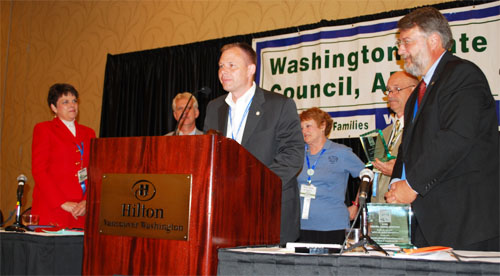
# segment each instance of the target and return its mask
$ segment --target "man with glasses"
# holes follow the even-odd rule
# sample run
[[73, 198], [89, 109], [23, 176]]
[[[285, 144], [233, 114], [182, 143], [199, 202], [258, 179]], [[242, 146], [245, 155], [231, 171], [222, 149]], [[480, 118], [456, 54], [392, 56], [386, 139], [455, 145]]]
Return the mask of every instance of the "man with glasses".
[[419, 247], [438, 245], [447, 246], [462, 250], [474, 250], [499, 251], [499, 141], [498, 124], [494, 101], [485, 75], [475, 64], [452, 55], [448, 50], [453, 44], [451, 30], [445, 17], [436, 9], [428, 7], [418, 9], [405, 16], [398, 22], [399, 34], [399, 54], [404, 60], [406, 71], [416, 76], [421, 76], [422, 80], [408, 99], [405, 109], [405, 125], [402, 142], [394, 169], [390, 190], [386, 194], [387, 203], [411, 203], [414, 215], [412, 222], [412, 243]]
[[[404, 124], [404, 110], [407, 99], [412, 93], [413, 89], [417, 86], [418, 82], [417, 78], [403, 71], [392, 73], [387, 83], [387, 89], [383, 93], [387, 96], [387, 100], [390, 108], [394, 113], [394, 123], [388, 126], [382, 131], [384, 138], [387, 143], [388, 148], [391, 155], [397, 156], [399, 147], [401, 140]], [[396, 160], [394, 159], [387, 162], [383, 162], [377, 159], [373, 163], [374, 167], [380, 171], [376, 183], [376, 192], [372, 194], [371, 201], [373, 203], [385, 203], [385, 194], [388, 190], [389, 184], [393, 170], [394, 165]]]

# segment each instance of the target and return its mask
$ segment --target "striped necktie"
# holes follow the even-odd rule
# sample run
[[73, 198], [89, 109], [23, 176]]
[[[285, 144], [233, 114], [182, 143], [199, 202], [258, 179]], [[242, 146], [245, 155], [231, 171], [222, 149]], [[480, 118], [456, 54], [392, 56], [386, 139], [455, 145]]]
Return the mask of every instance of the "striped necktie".
[[396, 120], [395, 124], [395, 128], [393, 130], [393, 134], [390, 141], [388, 149], [390, 154], [392, 154], [392, 152], [397, 140], [400, 135], [402, 131], [402, 128], [400, 128], [400, 120]]

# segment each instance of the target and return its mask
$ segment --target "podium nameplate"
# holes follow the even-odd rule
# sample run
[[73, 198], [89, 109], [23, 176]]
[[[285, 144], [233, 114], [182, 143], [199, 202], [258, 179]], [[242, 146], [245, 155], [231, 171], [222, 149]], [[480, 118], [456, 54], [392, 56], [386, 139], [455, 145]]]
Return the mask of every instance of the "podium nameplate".
[[192, 176], [188, 174], [108, 174], [104, 173], [102, 179], [102, 190], [100, 204], [99, 231], [101, 234], [118, 235], [176, 240], [188, 240]]

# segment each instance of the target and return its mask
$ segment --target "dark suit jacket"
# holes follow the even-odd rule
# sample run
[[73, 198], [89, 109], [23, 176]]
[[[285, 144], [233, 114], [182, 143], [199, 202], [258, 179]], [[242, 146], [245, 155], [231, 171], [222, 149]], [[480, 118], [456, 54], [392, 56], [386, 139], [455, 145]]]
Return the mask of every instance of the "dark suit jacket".
[[61, 227], [76, 228], [83, 228], [85, 224], [85, 216], [80, 216], [76, 221], [69, 212], [63, 210], [60, 206], [67, 201], [78, 202], [86, 198], [86, 192], [84, 195], [76, 173], [81, 169], [81, 156], [76, 145], [83, 142], [84, 147], [83, 166], [88, 169], [90, 146], [90, 140], [95, 137], [95, 132], [91, 129], [75, 122], [76, 134], [76, 138], [60, 119], [56, 118], [51, 121], [39, 123], [34, 128], [32, 147], [32, 172], [35, 183], [33, 194], [32, 213], [40, 215], [39, 225], [57, 225]]
[[[299, 237], [300, 221], [300, 206], [298, 186], [296, 176], [302, 168], [304, 157], [304, 142], [296, 106], [293, 100], [279, 94], [266, 91], [257, 87], [249, 110], [241, 145], [282, 179], [282, 198], [280, 243], [294, 241]], [[227, 95], [223, 95], [210, 102], [207, 107], [204, 128], [205, 132], [210, 129], [214, 129], [226, 135], [229, 105], [224, 101]]]
[[470, 62], [459, 58], [448, 52], [441, 58], [414, 119], [414, 108], [418, 93], [414, 93], [409, 97], [405, 109], [405, 125], [402, 144], [399, 151], [393, 177], [400, 177], [404, 161], [407, 179], [413, 189], [419, 193], [412, 205], [416, 220], [426, 240], [432, 245], [450, 246], [459, 249], [464, 246], [499, 236], [499, 155], [498, 126], [494, 100], [490, 91], [486, 77], [478, 67]]

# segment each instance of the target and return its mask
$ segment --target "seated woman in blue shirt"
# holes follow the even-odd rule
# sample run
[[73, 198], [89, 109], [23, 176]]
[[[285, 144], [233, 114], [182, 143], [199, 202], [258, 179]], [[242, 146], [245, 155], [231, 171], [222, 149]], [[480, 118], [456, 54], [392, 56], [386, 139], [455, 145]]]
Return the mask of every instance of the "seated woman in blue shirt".
[[298, 181], [301, 197], [301, 221], [300, 242], [343, 244], [346, 229], [349, 228], [350, 217], [352, 220], [357, 211], [357, 205], [348, 208], [345, 204], [345, 197], [349, 174], [353, 177], [357, 178], [364, 167], [364, 163], [353, 153], [351, 148], [331, 141], [327, 139], [332, 127], [333, 120], [327, 113], [318, 108], [314, 107], [304, 111], [300, 114], [301, 126], [305, 142], [305, 158], [302, 170], [298, 177]]

